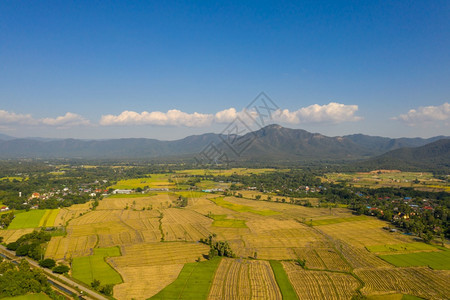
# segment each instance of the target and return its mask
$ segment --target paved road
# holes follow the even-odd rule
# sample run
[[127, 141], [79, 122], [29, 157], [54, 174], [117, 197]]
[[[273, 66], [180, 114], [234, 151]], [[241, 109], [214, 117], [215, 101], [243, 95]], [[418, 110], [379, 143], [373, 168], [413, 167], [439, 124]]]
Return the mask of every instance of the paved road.
[[76, 288], [83, 291], [83, 296], [85, 299], [106, 300], [110, 299], [99, 293], [79, 284], [72, 280], [62, 275], [52, 273], [50, 270], [43, 268], [35, 261], [27, 257], [19, 257], [15, 255], [15, 252], [8, 250], [5, 246], [0, 245], [0, 251], [11, 258], [17, 259], [21, 259], [25, 258], [33, 267], [41, 269], [48, 278], [53, 281], [70, 291], [78, 295], [78, 292], [73, 288]]

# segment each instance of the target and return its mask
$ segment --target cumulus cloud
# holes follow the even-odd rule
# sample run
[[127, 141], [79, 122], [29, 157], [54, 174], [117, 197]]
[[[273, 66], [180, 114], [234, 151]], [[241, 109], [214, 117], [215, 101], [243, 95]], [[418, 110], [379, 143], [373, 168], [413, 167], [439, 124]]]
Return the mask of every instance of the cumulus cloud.
[[64, 127], [81, 126], [85, 126], [90, 125], [90, 121], [79, 115], [73, 113], [67, 112], [64, 116], [60, 116], [56, 118], [45, 118], [40, 120], [41, 123], [45, 125], [51, 126]]
[[37, 120], [33, 119], [31, 115], [29, 114], [17, 114], [13, 112], [9, 112], [4, 110], [0, 110], [0, 124], [5, 125], [13, 125], [11, 124], [20, 125], [34, 125], [38, 123]]
[[[254, 121], [249, 117], [249, 113], [255, 120], [259, 117], [255, 111], [238, 111], [234, 108], [229, 108], [213, 114], [204, 114], [195, 112], [191, 114], [174, 109], [165, 113], [157, 111], [151, 112], [144, 111], [140, 113], [132, 111], [124, 111], [118, 115], [105, 115], [101, 117], [100, 124], [104, 126], [119, 125], [148, 125], [171, 126], [201, 127], [208, 126], [214, 123], [230, 123], [238, 117], [246, 122], [250, 122]], [[358, 109], [358, 105], [346, 105], [332, 102], [326, 105], [320, 105], [316, 104], [291, 112], [286, 109], [283, 110], [279, 109], [271, 113], [273, 122], [292, 124], [298, 124], [316, 122], [336, 123], [361, 120], [362, 118], [354, 115]]]
[[430, 124], [434, 123], [438, 124], [444, 121], [447, 126], [450, 124], [446, 121], [450, 121], [450, 104], [447, 102], [439, 106], [431, 106], [421, 107], [414, 109], [409, 110], [406, 114], [402, 114], [391, 119], [401, 121], [411, 126], [414, 126], [422, 124]]
[[334, 102], [330, 102], [329, 104], [323, 105], [314, 104], [291, 112], [287, 109], [278, 109], [273, 115], [273, 119], [278, 122], [292, 124], [315, 123], [337, 123], [358, 121], [362, 119], [361, 117], [354, 115], [358, 110], [358, 105], [347, 105]]
[[90, 121], [86, 119], [79, 115], [72, 113], [68, 112], [63, 116], [59, 116], [55, 118], [47, 118], [37, 119], [33, 118], [30, 114], [17, 114], [13, 112], [9, 112], [4, 110], [0, 110], [0, 125], [7, 126], [51, 126], [65, 128], [65, 127], [80, 126], [85, 125], [83, 126], [91, 125]]
[[118, 115], [105, 115], [101, 117], [100, 125], [158, 125], [162, 126], [166, 125], [175, 126], [200, 127], [210, 125], [213, 119], [213, 116], [209, 114], [203, 114], [195, 112], [191, 114], [180, 111], [181, 110], [172, 109], [165, 113], [157, 111], [153, 112], [148, 112], [146, 111], [139, 113], [132, 111], [125, 111]]

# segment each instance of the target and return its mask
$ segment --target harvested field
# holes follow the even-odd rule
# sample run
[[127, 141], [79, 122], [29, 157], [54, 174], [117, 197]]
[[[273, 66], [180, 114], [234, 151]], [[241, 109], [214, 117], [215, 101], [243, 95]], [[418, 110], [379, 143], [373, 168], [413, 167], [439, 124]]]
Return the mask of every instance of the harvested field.
[[108, 197], [100, 201], [97, 210], [122, 210], [126, 209], [133, 210], [142, 210], [167, 208], [174, 203], [177, 197], [171, 194], [164, 193], [145, 197], [136, 197], [130, 198], [126, 197], [120, 198], [117, 196], [112, 198]]
[[97, 243], [97, 236], [93, 235], [87, 235], [89, 236], [69, 237], [63, 237], [61, 236], [53, 237], [48, 244], [45, 255], [46, 258], [52, 258], [56, 260], [65, 260], [67, 261], [71, 258], [76, 257], [87, 256], [93, 253], [93, 249]]
[[207, 261], [185, 264], [180, 274], [176, 280], [151, 299], [190, 299], [194, 300], [207, 298], [214, 275], [221, 260], [218, 256], [213, 259]]
[[198, 241], [202, 238], [206, 238], [210, 233], [209, 229], [212, 223], [212, 220], [194, 211], [184, 209], [171, 208], [163, 210], [162, 227], [165, 241]]
[[348, 263], [354, 268], [384, 268], [391, 267], [391, 265], [385, 261], [381, 259], [374, 254], [368, 251], [366, 248], [350, 246], [349, 244], [340, 241], [336, 241], [336, 245]]
[[379, 245], [399, 244], [404, 242], [404, 237], [400, 238], [398, 234], [388, 232], [382, 229], [388, 223], [372, 218], [371, 219], [352, 222], [345, 222], [328, 225], [319, 226], [321, 231], [331, 236], [339, 239], [353, 246], [360, 247]]
[[328, 270], [349, 272], [351, 270], [351, 266], [342, 259], [335, 249], [330, 247], [328, 248], [319, 247], [315, 247], [312, 245], [307, 248], [299, 248], [293, 249], [298, 258], [306, 261], [306, 268], [311, 269]]
[[182, 264], [195, 261], [198, 257], [202, 257], [203, 254], [207, 254], [209, 250], [209, 247], [203, 244], [197, 243], [171, 242], [165, 243], [145, 243], [130, 245], [122, 245], [121, 248], [122, 256], [108, 259], [114, 267], [120, 268], [123, 266], [130, 267], [147, 265], [147, 266], [171, 264]]
[[0, 236], [4, 238], [3, 242], [7, 244], [9, 243], [14, 242], [23, 235], [30, 233], [35, 229], [31, 228], [26, 228], [24, 229], [16, 229], [0, 230]]
[[[124, 283], [115, 287], [114, 291], [118, 293], [114, 295], [120, 299], [119, 295], [125, 295], [125, 299], [130, 299], [127, 294], [136, 295], [138, 299], [147, 298], [161, 290], [165, 286], [175, 280], [183, 266], [183, 264], [193, 262], [204, 254], [208, 253], [209, 247], [203, 244], [195, 243], [174, 242], [166, 243], [144, 243], [125, 246], [121, 245], [121, 250], [122, 256], [107, 258], [107, 260], [123, 277]], [[157, 280], [151, 280], [151, 278], [157, 278]], [[145, 280], [143, 276], [145, 273]]]
[[257, 260], [244, 260], [223, 258], [217, 270], [213, 281], [208, 299], [282, 299], [281, 293], [279, 289], [269, 262]]
[[263, 219], [255, 219], [251, 220], [246, 223], [250, 230], [250, 234], [242, 236], [246, 246], [246, 247], [258, 252], [258, 258], [263, 259], [295, 259], [296, 257], [292, 248], [298, 248], [305, 247], [311, 243], [318, 241], [324, 240], [324, 237], [319, 234], [309, 227], [293, 220], [282, 220], [265, 218]]
[[68, 223], [67, 222], [82, 215], [91, 210], [91, 202], [86, 202], [88, 203], [80, 204], [76, 204], [66, 208], [61, 208], [55, 220], [54, 226], [64, 226]]
[[127, 300], [136, 299], [136, 300], [143, 299], [147, 299], [157, 293], [176, 280], [183, 267], [183, 264], [176, 264], [172, 265], [143, 266], [125, 267], [121, 267], [120, 270], [124, 283], [116, 285], [114, 288], [114, 297], [118, 299], [123, 299]]
[[422, 267], [415, 268], [401, 268], [379, 269], [359, 269], [354, 272], [365, 282], [365, 286], [361, 291], [364, 295], [387, 293], [389, 292], [407, 294], [413, 295], [427, 299], [447, 299], [450, 294], [450, 289], [448, 284], [450, 281], [450, 271], [435, 271]]
[[282, 262], [283, 266], [300, 300], [301, 299], [350, 299], [356, 295], [356, 290], [360, 283], [355, 278], [348, 274], [320, 271], [306, 271], [299, 266], [292, 262]]
[[48, 211], [47, 209], [44, 215], [41, 219], [39, 223], [39, 227], [53, 227], [55, 223], [56, 217], [58, 216], [60, 209], [49, 209]]

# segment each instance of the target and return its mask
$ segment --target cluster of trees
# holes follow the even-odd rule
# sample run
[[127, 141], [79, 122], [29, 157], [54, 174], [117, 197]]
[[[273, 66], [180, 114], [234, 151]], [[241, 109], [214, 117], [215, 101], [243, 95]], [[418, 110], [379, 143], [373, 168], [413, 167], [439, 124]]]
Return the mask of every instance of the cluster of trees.
[[42, 230], [37, 232], [36, 230], [31, 233], [23, 235], [17, 241], [7, 244], [7, 249], [10, 250], [15, 251], [17, 256], [27, 256], [37, 261], [41, 260], [44, 254], [44, 249], [41, 245], [51, 240], [51, 235]]
[[44, 293], [55, 299], [59, 298], [52, 290], [46, 276], [39, 269], [32, 269], [27, 261], [23, 260], [17, 265], [14, 264], [0, 257], [0, 285], [1, 297], [11, 297], [23, 295], [30, 293]]
[[111, 296], [113, 293], [113, 289], [114, 285], [112, 284], [101, 285], [101, 284], [100, 280], [94, 279], [91, 283], [91, 287], [95, 290], [100, 292], [106, 295]]
[[0, 228], [7, 228], [14, 218], [14, 214], [15, 213], [11, 212], [7, 214], [2, 214], [0, 217]]
[[208, 238], [202, 239], [201, 237], [200, 242], [210, 246], [210, 250], [208, 254], [208, 259], [211, 259], [217, 256], [220, 256], [233, 258], [236, 256], [235, 255], [231, 249], [227, 241], [215, 241], [216, 234], [213, 234], [208, 236]]
[[186, 207], [188, 204], [188, 198], [183, 196], [179, 196], [177, 200], [177, 206], [180, 207]]

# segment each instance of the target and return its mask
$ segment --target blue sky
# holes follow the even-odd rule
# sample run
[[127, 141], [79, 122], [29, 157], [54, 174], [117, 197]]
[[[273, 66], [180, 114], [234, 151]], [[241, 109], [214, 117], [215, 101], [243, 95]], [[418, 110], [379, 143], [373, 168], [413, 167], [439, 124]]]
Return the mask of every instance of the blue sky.
[[273, 121], [287, 127], [300, 128], [333, 136], [355, 133], [396, 137], [450, 135], [450, 2], [446, 1], [119, 1], [7, 1], [0, 1], [0, 132], [19, 137], [32, 136], [90, 138], [147, 137], [169, 140], [207, 132], [220, 132], [235, 118], [244, 116], [242, 111], [260, 92], [264, 92], [281, 108], [273, 116]]

